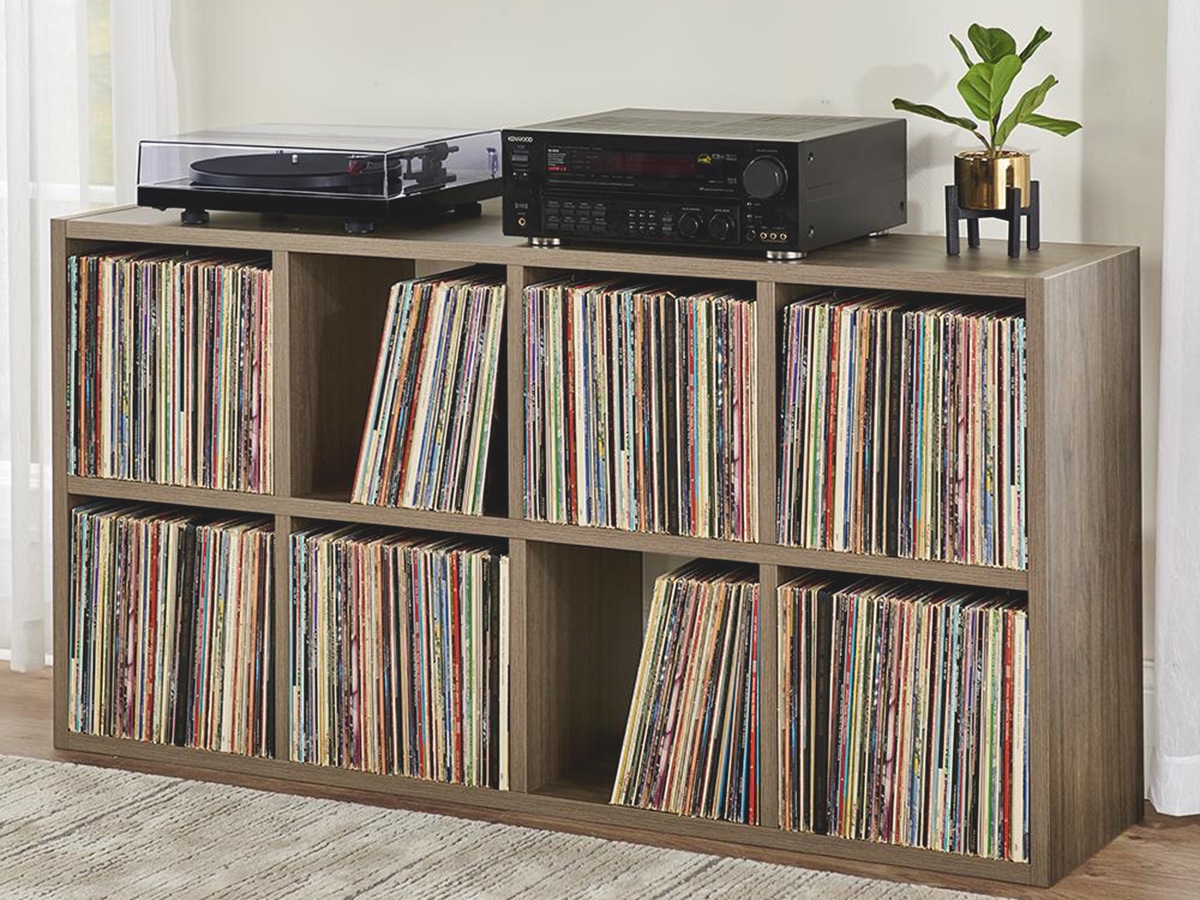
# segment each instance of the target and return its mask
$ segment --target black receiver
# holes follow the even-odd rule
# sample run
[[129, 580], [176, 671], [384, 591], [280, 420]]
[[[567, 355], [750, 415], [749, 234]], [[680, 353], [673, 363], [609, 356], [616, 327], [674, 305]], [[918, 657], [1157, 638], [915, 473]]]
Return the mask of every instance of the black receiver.
[[538, 241], [608, 241], [685, 248], [763, 250], [773, 255], [792, 255], [905, 223], [905, 126], [903, 120], [749, 115], [643, 110], [622, 110], [504, 131], [504, 232]]

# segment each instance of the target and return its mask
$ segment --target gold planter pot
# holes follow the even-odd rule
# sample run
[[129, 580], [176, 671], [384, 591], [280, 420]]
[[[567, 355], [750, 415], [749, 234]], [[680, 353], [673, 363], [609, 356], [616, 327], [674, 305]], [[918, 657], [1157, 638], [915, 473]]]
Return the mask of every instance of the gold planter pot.
[[1005, 150], [993, 157], [985, 151], [960, 151], [955, 158], [955, 184], [957, 189], [959, 206], [966, 209], [989, 210], [1000, 210], [1006, 207], [1006, 192], [1008, 187], [1020, 187], [1022, 208], [1028, 208], [1030, 200], [1030, 178], [1029, 155], [1017, 151]]

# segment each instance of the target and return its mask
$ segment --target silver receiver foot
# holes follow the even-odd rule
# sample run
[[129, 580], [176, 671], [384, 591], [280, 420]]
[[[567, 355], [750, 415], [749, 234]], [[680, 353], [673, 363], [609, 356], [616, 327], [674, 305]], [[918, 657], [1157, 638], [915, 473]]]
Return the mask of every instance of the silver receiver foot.
[[887, 237], [890, 233], [890, 229], [884, 229], [876, 231], [869, 232], [868, 237], [874, 238], [878, 238]]
[[780, 261], [782, 262], [803, 260], [808, 254], [804, 251], [768, 250], [765, 257], [770, 261]]
[[528, 242], [531, 247], [552, 248], [556, 248], [561, 246], [562, 242], [560, 238], [554, 237], [529, 237]]

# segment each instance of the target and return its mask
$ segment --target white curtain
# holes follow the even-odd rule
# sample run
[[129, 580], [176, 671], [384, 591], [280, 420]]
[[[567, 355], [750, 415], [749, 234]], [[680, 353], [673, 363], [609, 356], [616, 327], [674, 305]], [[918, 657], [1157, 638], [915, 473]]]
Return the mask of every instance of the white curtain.
[[1193, 0], [1170, 0], [1168, 12], [1163, 275], [1160, 374], [1155, 680], [1157, 717], [1151, 799], [1158, 811], [1174, 815], [1200, 814], [1200, 523], [1200, 319], [1200, 205], [1200, 178], [1194, 169], [1200, 154], [1200, 29], [1200, 5]]
[[0, 0], [0, 20], [5, 28], [0, 56], [0, 652], [10, 654], [12, 668], [24, 672], [42, 667], [50, 647], [50, 577], [51, 403], [65, 401], [50, 395], [49, 342], [50, 299], [49, 218], [134, 198], [138, 139], [177, 131], [177, 93], [169, 43], [171, 0]]

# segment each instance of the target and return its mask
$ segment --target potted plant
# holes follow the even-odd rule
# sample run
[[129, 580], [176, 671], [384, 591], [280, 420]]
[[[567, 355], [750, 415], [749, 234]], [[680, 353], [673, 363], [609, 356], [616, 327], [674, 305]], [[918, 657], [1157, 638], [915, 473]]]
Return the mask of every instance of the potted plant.
[[1022, 51], [1017, 52], [1015, 39], [1005, 30], [972, 24], [967, 32], [969, 40], [980, 59], [975, 61], [961, 41], [953, 35], [948, 35], [968, 69], [956, 86], [971, 114], [986, 123], [987, 133], [982, 132], [975, 118], [951, 115], [933, 106], [894, 98], [893, 107], [952, 124], [971, 132], [983, 144], [984, 150], [961, 151], [955, 155], [955, 178], [959, 205], [967, 209], [998, 210], [1006, 206], [1006, 188], [1014, 186], [1021, 188], [1022, 207], [1028, 207], [1030, 194], [1029, 154], [1005, 147], [1010, 135], [1018, 125], [1027, 124], [1066, 137], [1082, 127], [1078, 122], [1041, 115], [1037, 112], [1057, 80], [1052, 74], [1024, 93], [1010, 111], [1004, 116], [1004, 102], [1012, 85], [1038, 47], [1051, 37], [1051, 32], [1040, 26]]

